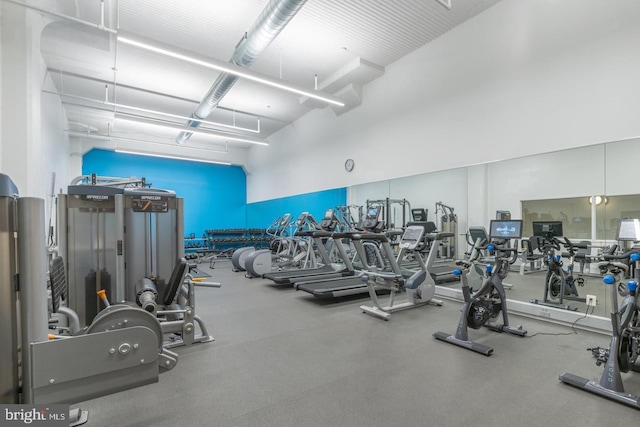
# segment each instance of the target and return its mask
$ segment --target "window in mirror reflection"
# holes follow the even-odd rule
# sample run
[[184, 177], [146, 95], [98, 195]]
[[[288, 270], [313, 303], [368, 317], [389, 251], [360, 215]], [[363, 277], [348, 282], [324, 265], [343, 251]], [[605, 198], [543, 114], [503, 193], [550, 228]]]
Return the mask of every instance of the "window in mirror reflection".
[[522, 201], [522, 213], [524, 226], [523, 233], [524, 236], [533, 236], [532, 221], [562, 221], [564, 234], [568, 237], [575, 238], [587, 239], [591, 238], [591, 224], [592, 210], [589, 201], [589, 196], [572, 198]]
[[562, 221], [565, 236], [574, 239], [614, 240], [615, 238], [619, 218], [640, 218], [640, 195], [623, 195], [621, 196], [587, 196], [570, 198], [522, 201], [523, 231], [524, 236], [533, 236], [532, 221]]

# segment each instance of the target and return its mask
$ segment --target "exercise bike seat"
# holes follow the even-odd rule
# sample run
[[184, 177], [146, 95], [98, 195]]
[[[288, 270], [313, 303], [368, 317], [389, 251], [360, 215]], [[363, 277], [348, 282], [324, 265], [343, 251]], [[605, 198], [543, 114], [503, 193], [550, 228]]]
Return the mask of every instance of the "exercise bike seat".
[[427, 272], [424, 270], [420, 270], [416, 272], [405, 281], [404, 287], [407, 289], [416, 289], [421, 285], [423, 284], [427, 276]]

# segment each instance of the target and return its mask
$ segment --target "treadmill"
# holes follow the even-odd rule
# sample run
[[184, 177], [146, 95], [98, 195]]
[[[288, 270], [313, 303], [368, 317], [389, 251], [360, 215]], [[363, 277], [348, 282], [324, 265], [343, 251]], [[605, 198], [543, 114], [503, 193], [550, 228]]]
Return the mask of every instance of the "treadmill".
[[[320, 225], [321, 230], [296, 232], [294, 236], [303, 237], [312, 237], [323, 264], [321, 267], [315, 268], [270, 272], [263, 275], [264, 278], [272, 280], [275, 284], [282, 285], [293, 285], [296, 281], [300, 281], [305, 279], [336, 278], [355, 275], [355, 271], [347, 258], [343, 269], [337, 269], [333, 268], [329, 254], [325, 245], [323, 239], [331, 238], [338, 223], [338, 221], [333, 209], [327, 209]], [[338, 251], [345, 249], [341, 245], [337, 245]]]
[[[361, 279], [362, 272], [354, 272], [352, 276], [337, 278], [302, 278], [295, 281], [294, 286], [295, 290], [301, 290], [309, 293], [319, 298], [335, 298], [359, 294], [368, 295], [368, 290], [366, 282]], [[363, 225], [363, 229], [367, 232], [378, 233], [384, 229], [384, 223], [379, 219], [381, 211], [380, 206], [373, 206], [368, 209]], [[345, 261], [345, 263], [352, 264], [343, 246], [339, 240], [357, 238], [365, 233], [359, 232], [347, 232], [345, 233], [333, 233], [334, 242], [337, 246], [338, 251]]]

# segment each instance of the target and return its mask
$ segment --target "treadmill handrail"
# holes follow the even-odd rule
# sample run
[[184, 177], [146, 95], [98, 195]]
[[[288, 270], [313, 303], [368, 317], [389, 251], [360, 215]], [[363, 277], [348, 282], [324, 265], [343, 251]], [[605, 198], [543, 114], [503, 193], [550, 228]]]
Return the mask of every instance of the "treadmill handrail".
[[371, 240], [383, 242], [389, 242], [388, 238], [385, 234], [373, 233], [353, 233], [350, 238], [353, 240]]

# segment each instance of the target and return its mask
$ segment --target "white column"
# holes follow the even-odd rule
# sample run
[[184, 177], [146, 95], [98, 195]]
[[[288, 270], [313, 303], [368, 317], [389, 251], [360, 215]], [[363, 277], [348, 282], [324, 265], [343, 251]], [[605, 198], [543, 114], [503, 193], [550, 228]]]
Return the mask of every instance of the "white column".
[[45, 69], [40, 52], [40, 37], [44, 23], [40, 15], [23, 7], [3, 1], [0, 5], [1, 20], [0, 33], [0, 51], [2, 70], [0, 96], [1, 113], [0, 148], [0, 169], [14, 180], [22, 196], [34, 195], [45, 196], [46, 188], [49, 184], [42, 174], [44, 158], [40, 153], [39, 146], [41, 138], [41, 82]]

